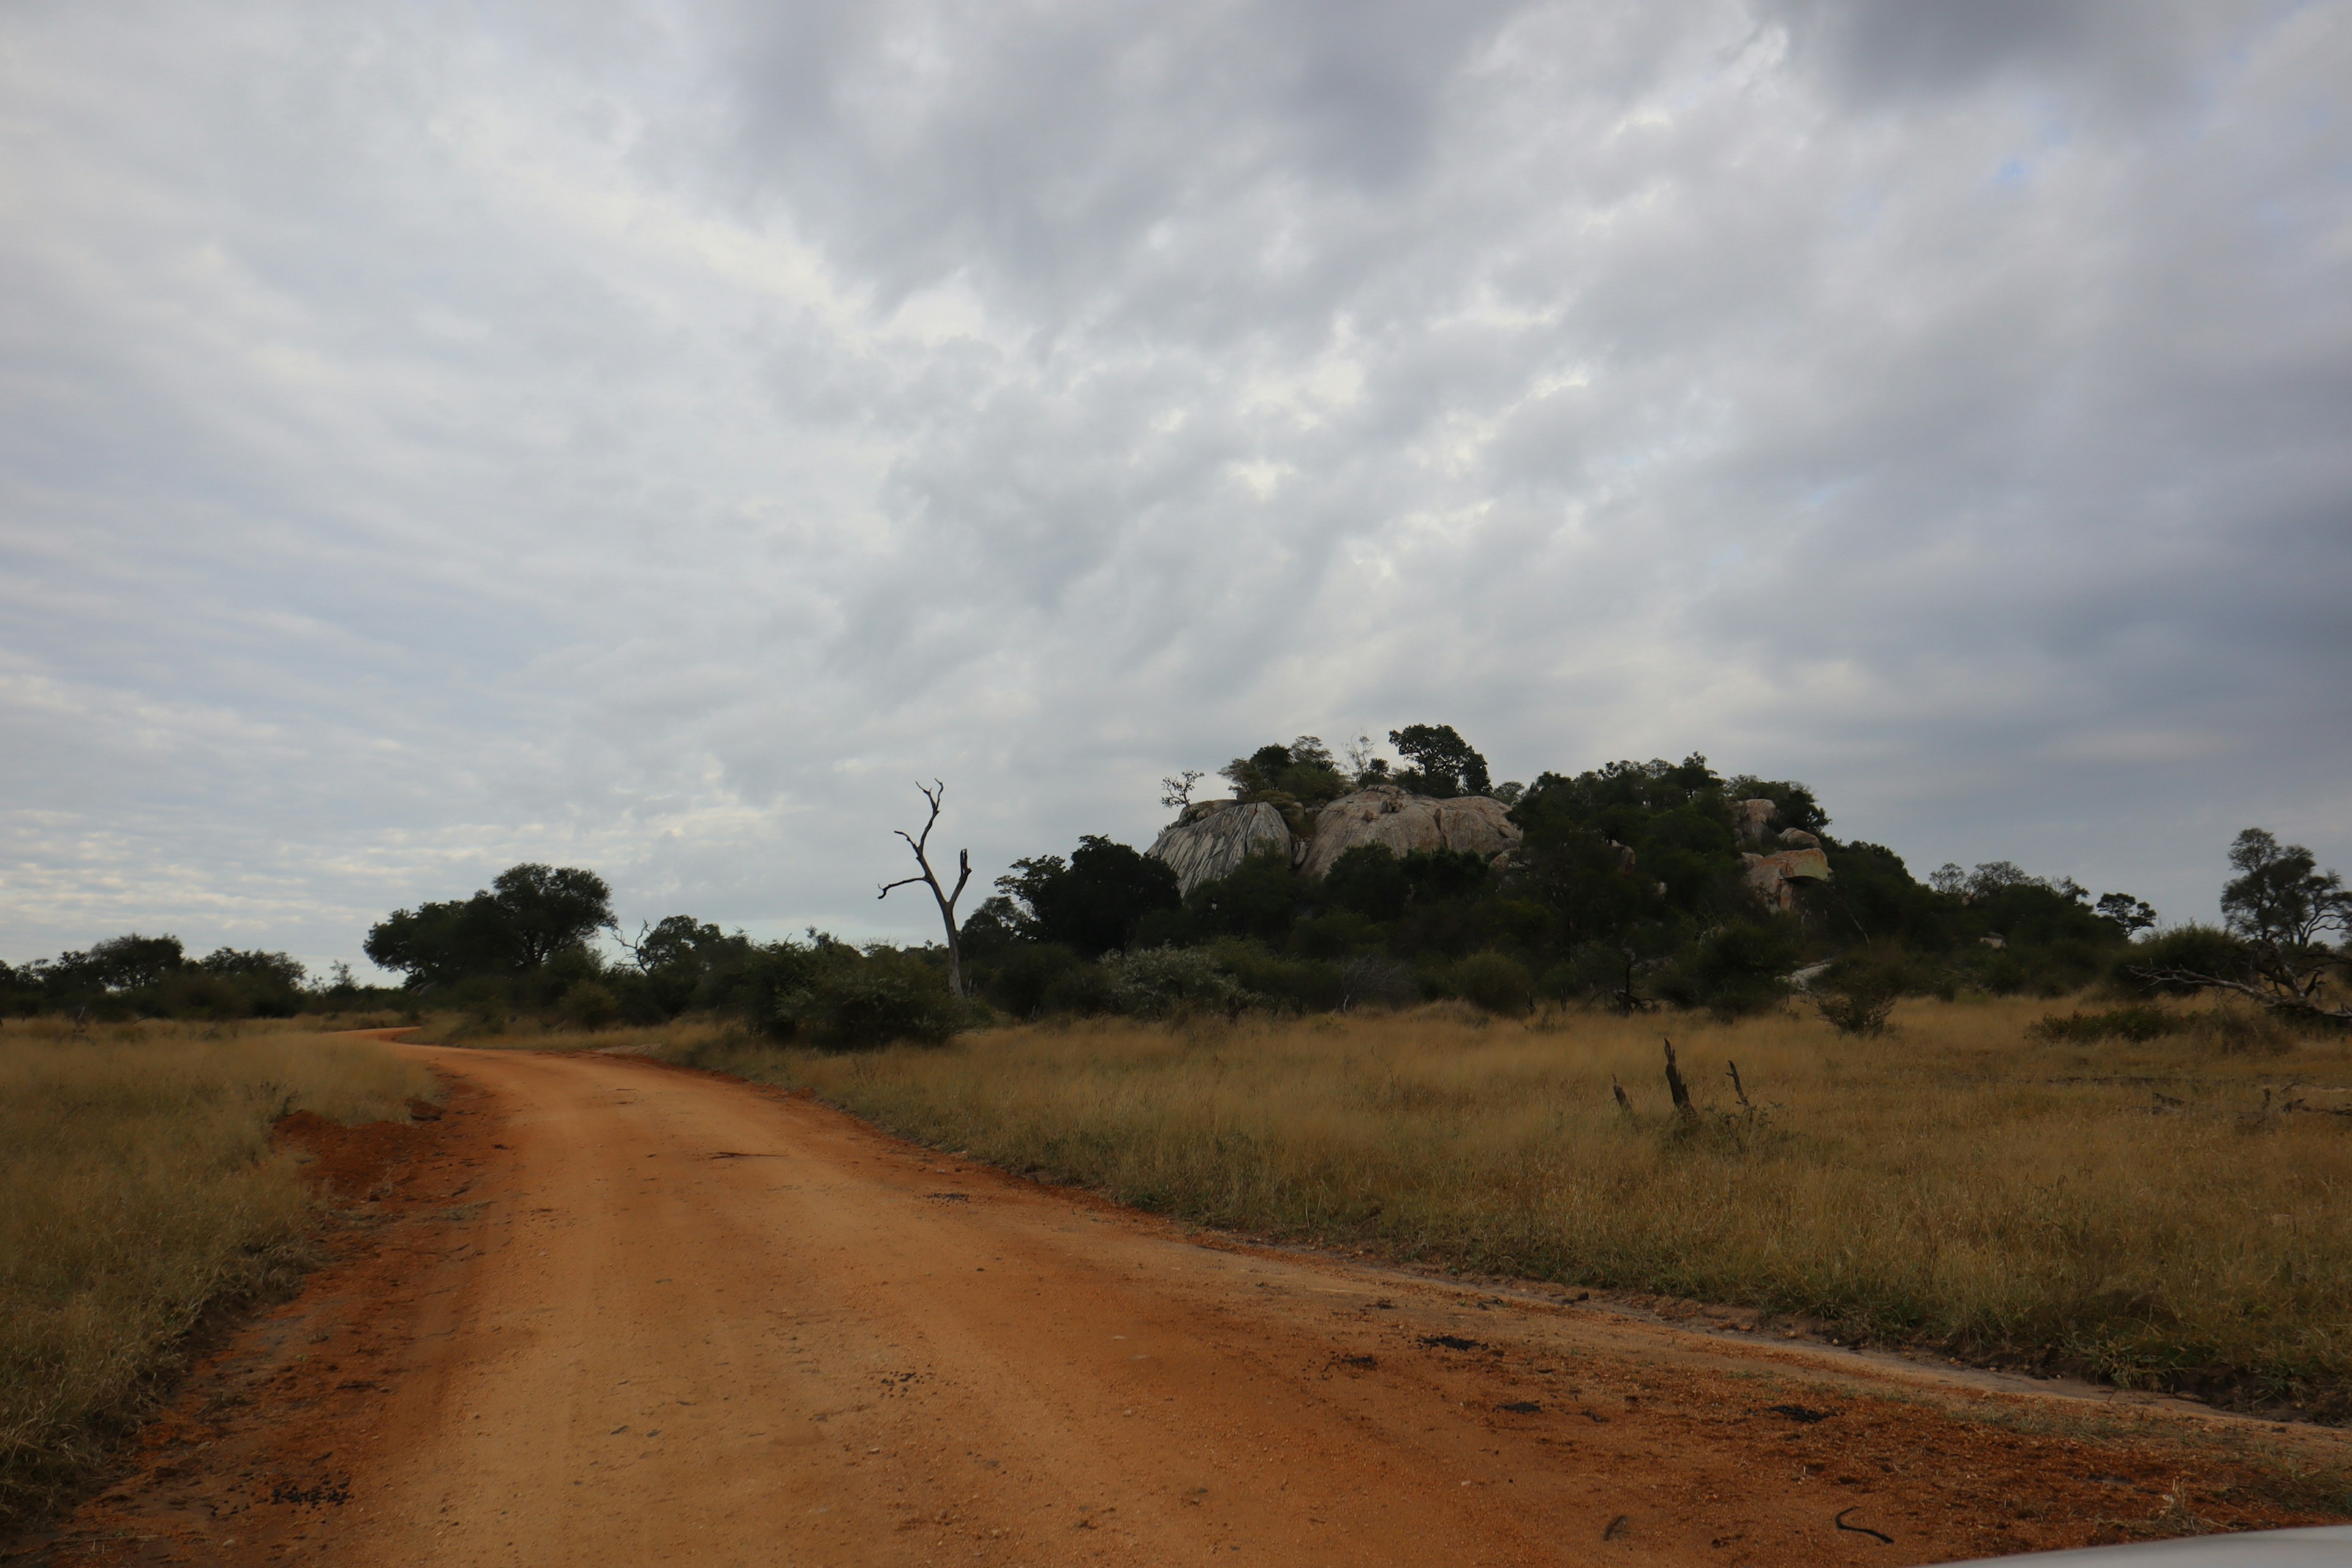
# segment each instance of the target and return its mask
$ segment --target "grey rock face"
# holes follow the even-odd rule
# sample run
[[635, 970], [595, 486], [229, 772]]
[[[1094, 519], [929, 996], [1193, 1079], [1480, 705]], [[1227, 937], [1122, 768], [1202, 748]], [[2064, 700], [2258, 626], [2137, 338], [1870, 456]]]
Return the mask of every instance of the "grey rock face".
[[1181, 891], [1188, 893], [1197, 885], [1227, 877], [1253, 854], [1273, 848], [1291, 858], [1294, 839], [1279, 811], [1270, 805], [1226, 800], [1198, 803], [1186, 807], [1176, 822], [1162, 831], [1146, 853], [1167, 863], [1175, 871]]
[[1777, 805], [1770, 799], [1753, 799], [1733, 803], [1735, 829], [1740, 841], [1746, 843], [1762, 843], [1766, 837], [1766, 829], [1777, 812]]
[[1471, 852], [1491, 858], [1515, 849], [1524, 835], [1507, 817], [1505, 805], [1487, 796], [1437, 799], [1416, 795], [1395, 786], [1373, 786], [1332, 802], [1318, 812], [1301, 868], [1308, 878], [1320, 879], [1347, 850], [1361, 844], [1381, 844], [1396, 854], [1443, 849]]

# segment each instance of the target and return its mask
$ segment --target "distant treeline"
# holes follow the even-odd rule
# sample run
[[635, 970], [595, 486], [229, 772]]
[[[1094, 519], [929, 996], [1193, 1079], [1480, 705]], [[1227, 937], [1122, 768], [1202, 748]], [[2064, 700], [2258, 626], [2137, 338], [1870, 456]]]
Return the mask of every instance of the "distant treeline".
[[344, 964], [316, 984], [301, 963], [284, 952], [219, 948], [201, 958], [189, 958], [177, 936], [131, 933], [20, 966], [0, 962], [0, 1016], [56, 1013], [109, 1019], [147, 1016], [210, 1019], [293, 1016], [299, 1012], [345, 1010], [405, 1001], [398, 989], [358, 985]]
[[[2142, 900], [1995, 863], [1941, 867], [1923, 882], [1886, 847], [1831, 836], [1829, 814], [1802, 783], [1718, 774], [1699, 754], [1490, 784], [1487, 763], [1448, 725], [1417, 725], [1391, 733], [1411, 766], [1392, 767], [1360, 742], [1343, 764], [1314, 736], [1265, 746], [1221, 769], [1240, 801], [1268, 804], [1306, 834], [1319, 805], [1374, 784], [1438, 797], [1481, 794], [1505, 804], [1524, 838], [1501, 858], [1357, 844], [1313, 879], [1272, 852], [1183, 894], [1170, 866], [1128, 845], [1084, 835], [1070, 852], [1019, 858], [957, 931], [968, 995], [952, 994], [945, 946], [854, 945], [812, 929], [803, 939], [763, 942], [683, 913], [623, 931], [604, 879], [585, 868], [520, 864], [470, 897], [394, 911], [366, 934], [367, 957], [405, 978], [396, 993], [353, 985], [346, 969], [319, 986], [286, 954], [222, 951], [191, 963], [174, 939], [130, 936], [19, 969], [0, 968], [0, 1006], [227, 1016], [383, 1003], [460, 1012], [484, 1031], [507, 1027], [518, 1015], [585, 1029], [660, 1022], [690, 1011], [732, 1014], [772, 1037], [846, 1047], [897, 1039], [936, 1040], [991, 1018], [1354, 1008], [1455, 999], [1506, 1016], [1545, 1005], [1695, 1008], [1735, 1017], [1804, 994], [1840, 1027], [1874, 1032], [1904, 994], [2063, 994], [2097, 984], [2132, 994], [2232, 986], [2267, 1003], [2295, 992], [2336, 1007], [2344, 955], [2323, 940], [2347, 919], [2341, 885], [2304, 850], [2251, 828], [2230, 851], [2242, 875], [2223, 891], [2227, 929], [2193, 924], [2150, 935], [2157, 913]], [[1777, 826], [1820, 846], [1832, 875], [1793, 885], [1785, 908], [1760, 898], [1742, 856], [1740, 802], [1770, 801]], [[1185, 806], [1197, 773], [1171, 782], [1170, 806]]]
[[[1492, 784], [1487, 763], [1449, 726], [1414, 725], [1393, 735], [1410, 765], [1394, 768], [1359, 744], [1344, 764], [1313, 737], [1265, 746], [1222, 769], [1239, 800], [1267, 803], [1301, 826], [1319, 805], [1372, 784], [1439, 797], [1483, 793], [1507, 804], [1524, 840], [1500, 865], [1470, 854], [1352, 847], [1318, 880], [1270, 853], [1182, 896], [1170, 867], [1130, 846], [1086, 835], [1070, 852], [1020, 858], [958, 931], [970, 997], [950, 994], [944, 946], [852, 945], [814, 930], [804, 939], [761, 942], [684, 914], [641, 925], [616, 962], [591, 942], [600, 930], [620, 936], [602, 879], [579, 868], [519, 866], [471, 898], [394, 912], [368, 935], [369, 957], [408, 976], [412, 993], [494, 1027], [526, 1011], [580, 1026], [656, 1022], [689, 1010], [731, 1012], [772, 1037], [834, 1046], [940, 1038], [988, 1017], [1335, 1009], [1456, 998], [1504, 1015], [1548, 1003], [1638, 1009], [1664, 1004], [1734, 1016], [1782, 1003], [1799, 984], [1840, 1026], [1873, 1030], [1901, 994], [2066, 994], [2097, 983], [2134, 992], [2171, 985], [2147, 972], [2242, 968], [2243, 937], [2196, 925], [2147, 939], [2157, 915], [2143, 900], [1994, 862], [1917, 878], [1885, 847], [1833, 837], [1822, 805], [1803, 784], [1719, 774], [1699, 755]], [[1777, 826], [1818, 838], [1833, 875], [1798, 886], [1785, 911], [1760, 901], [1741, 857], [1738, 802], [1771, 801]], [[1171, 783], [1170, 806], [1184, 806], [1197, 773]]]

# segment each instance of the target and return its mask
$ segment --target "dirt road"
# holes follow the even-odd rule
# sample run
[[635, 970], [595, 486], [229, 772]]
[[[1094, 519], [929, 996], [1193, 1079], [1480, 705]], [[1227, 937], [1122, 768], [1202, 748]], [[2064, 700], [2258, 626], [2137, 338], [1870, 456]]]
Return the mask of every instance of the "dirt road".
[[446, 1145], [405, 1178], [408, 1209], [358, 1263], [326, 1274], [222, 1367], [143, 1471], [82, 1521], [84, 1550], [111, 1525], [120, 1553], [156, 1561], [413, 1564], [1217, 1563], [1914, 1563], [2189, 1527], [2316, 1521], [2269, 1498], [2231, 1450], [2255, 1426], [2148, 1415], [2138, 1436], [2070, 1436], [2060, 1404], [1895, 1373], [1803, 1347], [1684, 1331], [1568, 1300], [1540, 1303], [1333, 1261], [1200, 1243], [1159, 1222], [897, 1142], [812, 1101], [629, 1058], [415, 1048], [455, 1084]]

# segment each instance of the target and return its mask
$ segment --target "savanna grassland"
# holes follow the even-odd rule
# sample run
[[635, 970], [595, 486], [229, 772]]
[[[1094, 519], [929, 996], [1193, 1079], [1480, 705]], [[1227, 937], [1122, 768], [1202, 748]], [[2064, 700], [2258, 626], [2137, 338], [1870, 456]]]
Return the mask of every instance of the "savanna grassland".
[[[707, 1035], [674, 1058], [815, 1091], [895, 1132], [1197, 1222], [1464, 1269], [1749, 1305], [1871, 1342], [1934, 1346], [1993, 1363], [2049, 1367], [2338, 1420], [2352, 1413], [2352, 1046], [2242, 1026], [2081, 1045], [2032, 1032], [2049, 1001], [1906, 1002], [1886, 1036], [1848, 1037], [1790, 1010], [1727, 1025], [1698, 1016], [1562, 1012], [1521, 1024], [1445, 1005], [1397, 1013], [1159, 1025], [1104, 1020], [984, 1030], [941, 1047], [834, 1055]], [[1672, 1037], [1695, 1099], [1688, 1114], [1670, 1105], [1661, 1037]]]
[[294, 1157], [271, 1150], [271, 1127], [298, 1110], [345, 1124], [406, 1118], [406, 1101], [437, 1093], [432, 1075], [369, 1041], [320, 1037], [293, 1023], [215, 1026], [152, 1022], [76, 1029], [63, 1019], [11, 1023], [0, 1036], [0, 1526], [33, 1516], [89, 1472], [110, 1443], [145, 1411], [175, 1364], [186, 1333], [215, 1308], [284, 1289], [316, 1256], [317, 1206], [296, 1174]]

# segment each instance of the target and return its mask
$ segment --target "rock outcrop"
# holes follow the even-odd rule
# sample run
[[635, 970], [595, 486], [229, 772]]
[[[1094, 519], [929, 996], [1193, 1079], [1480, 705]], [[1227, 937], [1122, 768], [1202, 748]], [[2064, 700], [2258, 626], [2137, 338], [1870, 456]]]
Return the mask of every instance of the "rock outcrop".
[[1221, 800], [1187, 805], [1176, 822], [1161, 832], [1146, 853], [1167, 863], [1176, 873], [1181, 890], [1187, 893], [1201, 883], [1223, 879], [1237, 869], [1252, 854], [1269, 849], [1277, 850], [1287, 859], [1294, 858], [1294, 837], [1279, 809], [1269, 804]]
[[1766, 829], [1778, 810], [1776, 804], [1769, 799], [1750, 799], [1733, 803], [1734, 826], [1739, 841], [1743, 843], [1763, 843], [1767, 836]]
[[1795, 881], [1827, 881], [1832, 874], [1824, 853], [1817, 847], [1790, 849], [1770, 854], [1743, 853], [1747, 882], [1768, 907], [1785, 911], [1791, 908]]
[[1301, 868], [1307, 877], [1319, 879], [1347, 850], [1361, 844], [1381, 844], [1397, 855], [1442, 849], [1470, 852], [1490, 858], [1516, 848], [1523, 836], [1500, 802], [1486, 796], [1439, 798], [1417, 795], [1399, 787], [1381, 785], [1361, 790], [1329, 803], [1318, 813]]

